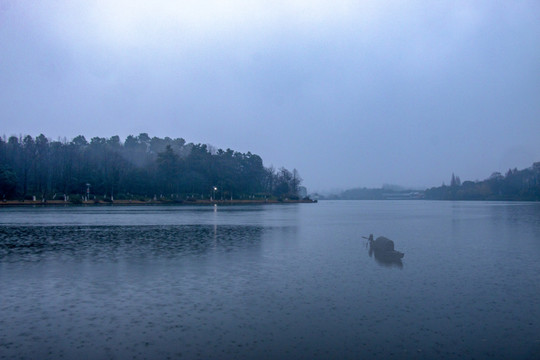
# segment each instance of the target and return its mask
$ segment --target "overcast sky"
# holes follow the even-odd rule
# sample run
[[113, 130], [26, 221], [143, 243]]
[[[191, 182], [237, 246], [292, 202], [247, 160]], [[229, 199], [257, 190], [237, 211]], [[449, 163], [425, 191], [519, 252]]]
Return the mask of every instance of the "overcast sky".
[[81, 135], [106, 137], [147, 132], [151, 136], [183, 137], [187, 141], [259, 154], [267, 166], [298, 168], [309, 191], [363, 186], [378, 187], [385, 183], [413, 186], [439, 186], [444, 180], [448, 185], [452, 172], [466, 180], [484, 179], [494, 172], [527, 167], [540, 159], [540, 1], [528, 1], [316, 1], [277, 0], [267, 1], [148, 1], [0, 0], [0, 135], [43, 134], [52, 139]]

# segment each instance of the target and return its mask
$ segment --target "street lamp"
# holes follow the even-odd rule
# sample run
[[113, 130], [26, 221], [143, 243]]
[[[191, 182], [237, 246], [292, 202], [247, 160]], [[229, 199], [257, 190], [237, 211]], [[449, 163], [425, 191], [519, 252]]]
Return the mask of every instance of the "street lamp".
[[215, 201], [215, 192], [218, 190], [216, 186], [214, 186], [213, 189], [213, 198]]

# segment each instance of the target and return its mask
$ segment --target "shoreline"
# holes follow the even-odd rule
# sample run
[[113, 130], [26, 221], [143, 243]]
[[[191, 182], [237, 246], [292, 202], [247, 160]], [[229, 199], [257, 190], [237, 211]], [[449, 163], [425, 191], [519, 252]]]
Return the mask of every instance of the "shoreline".
[[128, 200], [102, 201], [103, 200], [96, 201], [92, 200], [79, 203], [66, 202], [62, 200], [48, 200], [44, 202], [28, 200], [27, 201], [15, 200], [0, 201], [0, 207], [17, 206], [78, 206], [82, 205], [97, 206], [111, 206], [154, 205], [225, 205], [272, 204], [283, 204], [306, 203], [317, 203], [317, 200], [281, 200], [283, 201], [273, 200], [207, 200], [185, 201], [168, 201], [150, 200], [146, 201], [138, 200]]

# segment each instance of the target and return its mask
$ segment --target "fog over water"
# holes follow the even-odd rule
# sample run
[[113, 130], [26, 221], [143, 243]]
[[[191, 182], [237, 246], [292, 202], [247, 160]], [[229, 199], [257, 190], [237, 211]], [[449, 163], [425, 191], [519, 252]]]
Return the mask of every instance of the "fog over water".
[[43, 134], [53, 139], [78, 135], [110, 137], [148, 132], [151, 136], [169, 136], [260, 155], [268, 165], [299, 169], [309, 190], [363, 186], [373, 187], [388, 183], [413, 186], [438, 186], [454, 172], [464, 180], [484, 179], [494, 171], [528, 167], [540, 158], [537, 135], [540, 131], [540, 3], [536, 1], [462, 1], [442, 2], [420, 1], [271, 1], [178, 2], [166, 1], [31, 1], [0, 0], [0, 106], [2, 110], [2, 135]]

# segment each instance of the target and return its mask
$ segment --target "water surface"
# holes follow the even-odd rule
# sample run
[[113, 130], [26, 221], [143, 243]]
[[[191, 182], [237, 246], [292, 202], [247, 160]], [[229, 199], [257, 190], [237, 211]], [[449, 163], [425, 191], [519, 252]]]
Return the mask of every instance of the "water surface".
[[[530, 203], [443, 202], [407, 201], [324, 201], [314, 204], [237, 206], [29, 207], [0, 208], [0, 358], [212, 358], [219, 359], [258, 358], [453, 358], [536, 359], [540, 357], [540, 261], [540, 204]], [[370, 256], [363, 237], [372, 233], [394, 239], [396, 249], [405, 253], [402, 263], [384, 263]]]

